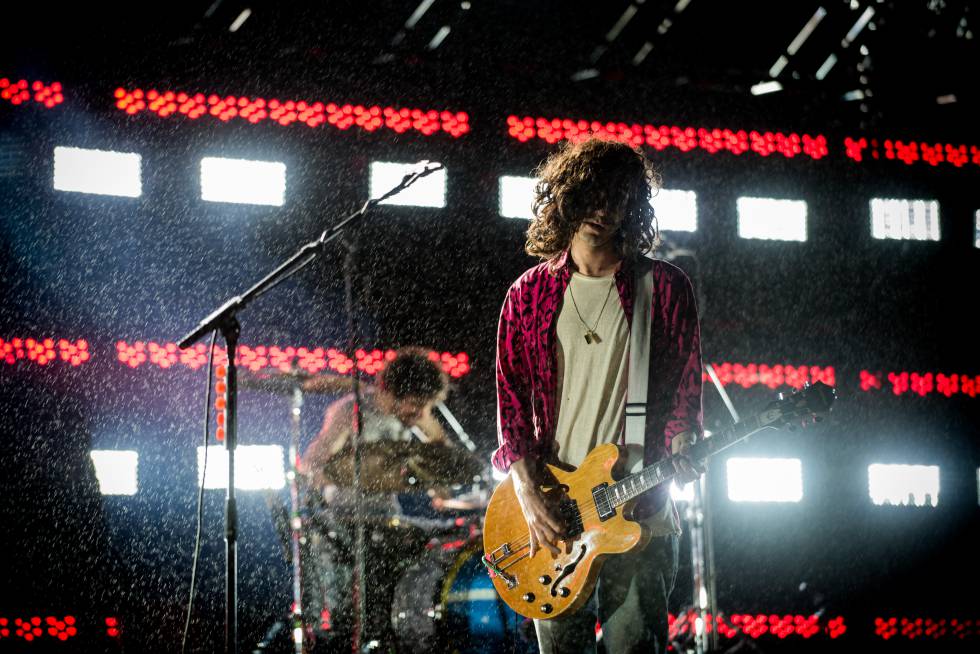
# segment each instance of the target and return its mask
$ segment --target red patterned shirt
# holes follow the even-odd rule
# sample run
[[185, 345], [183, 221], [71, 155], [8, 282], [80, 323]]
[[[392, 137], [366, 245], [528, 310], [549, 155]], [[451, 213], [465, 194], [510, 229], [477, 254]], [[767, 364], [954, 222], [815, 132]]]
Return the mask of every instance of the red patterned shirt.
[[[512, 463], [529, 455], [539, 460], [552, 459], [555, 428], [557, 423], [556, 406], [557, 387], [556, 325], [563, 298], [571, 276], [571, 259], [567, 251], [555, 259], [531, 268], [519, 277], [509, 289], [500, 314], [497, 339], [496, 373], [498, 404], [498, 449], [492, 454], [492, 462], [499, 471], [507, 471]], [[698, 315], [691, 281], [679, 268], [664, 261], [643, 258], [635, 264], [624, 263], [614, 275], [620, 301], [628, 323], [632, 319], [635, 265], [651, 265], [653, 272], [652, 328], [644, 463], [649, 466], [669, 452], [672, 437], [687, 431], [702, 432], [702, 369]]]

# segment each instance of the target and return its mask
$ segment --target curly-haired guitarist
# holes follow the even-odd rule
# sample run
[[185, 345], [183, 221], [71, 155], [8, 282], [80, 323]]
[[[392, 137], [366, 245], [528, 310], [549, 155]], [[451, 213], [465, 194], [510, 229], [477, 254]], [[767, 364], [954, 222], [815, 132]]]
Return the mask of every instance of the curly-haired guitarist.
[[[541, 547], [557, 552], [565, 528], [554, 503], [541, 489], [544, 462], [577, 466], [597, 444], [625, 441], [630, 334], [638, 272], [652, 271], [652, 286], [645, 428], [641, 432], [643, 461], [646, 466], [672, 453], [683, 455], [701, 429], [702, 370], [698, 316], [692, 285], [683, 271], [666, 262], [647, 258], [659, 242], [650, 196], [660, 182], [649, 160], [635, 148], [617, 142], [594, 139], [565, 146], [541, 166], [525, 251], [544, 260], [524, 273], [508, 290], [501, 312], [497, 338], [498, 448], [492, 456], [495, 468], [509, 473], [529, 531], [531, 557]], [[596, 651], [595, 624], [600, 621], [606, 652], [664, 652], [667, 647], [667, 601], [676, 577], [680, 520], [666, 489], [659, 488], [643, 497], [634, 514], [653, 534], [647, 547], [609, 560], [601, 570], [595, 592], [580, 611], [534, 623], [542, 653]], [[681, 456], [677, 467], [684, 479], [697, 478], [694, 468]]]

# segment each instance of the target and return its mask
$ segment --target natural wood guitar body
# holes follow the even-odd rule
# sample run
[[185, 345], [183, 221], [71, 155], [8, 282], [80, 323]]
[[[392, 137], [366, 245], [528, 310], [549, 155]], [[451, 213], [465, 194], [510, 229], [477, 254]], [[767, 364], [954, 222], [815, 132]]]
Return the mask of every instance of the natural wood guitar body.
[[[562, 554], [555, 556], [546, 548], [540, 548], [533, 558], [529, 557], [529, 531], [509, 477], [496, 488], [488, 505], [484, 529], [484, 548], [487, 561], [500, 572], [491, 574], [496, 590], [508, 605], [519, 614], [536, 619], [552, 618], [577, 609], [590, 598], [605, 555], [628, 552], [649, 542], [649, 531], [640, 524], [629, 519], [632, 502], [616, 508], [612, 517], [601, 520], [592, 489], [614, 484], [613, 471], [620, 458], [620, 450], [614, 443], [596, 447], [575, 471], [568, 471], [552, 466], [548, 470], [574, 505], [580, 518], [580, 532], [561, 544]], [[574, 511], [570, 511], [568, 522], [575, 524]]]
[[[536, 619], [553, 618], [579, 608], [591, 595], [604, 557], [629, 551], [647, 543], [651, 535], [645, 527], [630, 519], [633, 503], [643, 494], [666, 483], [678, 473], [673, 458], [667, 457], [619, 480], [612, 477], [623, 452], [616, 444], [605, 444], [592, 450], [577, 470], [567, 471], [548, 465], [552, 480], [544, 488], [560, 487], [569, 499], [561, 504], [562, 516], [571, 531], [560, 555], [554, 556], [544, 547], [530, 559], [528, 529], [509, 477], [495, 490], [487, 509], [484, 530], [484, 563], [491, 575], [495, 588], [507, 604], [519, 614]], [[821, 421], [837, 398], [832, 386], [819, 382], [770, 403], [766, 409], [696, 443], [685, 455], [691, 461], [702, 461], [763, 429], [786, 427], [792, 429]]]

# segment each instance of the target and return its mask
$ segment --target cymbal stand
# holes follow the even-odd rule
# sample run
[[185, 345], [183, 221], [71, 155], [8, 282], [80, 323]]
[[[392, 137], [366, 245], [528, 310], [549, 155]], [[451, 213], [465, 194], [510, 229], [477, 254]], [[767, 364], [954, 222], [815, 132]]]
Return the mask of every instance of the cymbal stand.
[[289, 482], [292, 568], [293, 577], [292, 634], [295, 654], [304, 654], [303, 606], [302, 587], [302, 569], [300, 552], [302, 535], [302, 524], [298, 483], [299, 444], [302, 410], [304, 399], [301, 380], [298, 375], [298, 370], [294, 361], [293, 372], [290, 417], [290, 436], [287, 477]]
[[[363, 427], [360, 410], [361, 406], [360, 369], [354, 366], [352, 390], [354, 395], [353, 412], [352, 446], [353, 458], [353, 485], [355, 496], [355, 517], [354, 587], [355, 611], [352, 651], [358, 654], [362, 651], [363, 632], [366, 620], [366, 588], [365, 579], [366, 569], [364, 557], [365, 535], [363, 516], [364, 512], [364, 497], [361, 479], [362, 463], [360, 446], [363, 434]], [[356, 345], [356, 335], [360, 331], [356, 329], [354, 279], [356, 272], [356, 245], [351, 241], [344, 240], [347, 250], [344, 261], [345, 301], [346, 305], [348, 336], [348, 351], [353, 355]]]

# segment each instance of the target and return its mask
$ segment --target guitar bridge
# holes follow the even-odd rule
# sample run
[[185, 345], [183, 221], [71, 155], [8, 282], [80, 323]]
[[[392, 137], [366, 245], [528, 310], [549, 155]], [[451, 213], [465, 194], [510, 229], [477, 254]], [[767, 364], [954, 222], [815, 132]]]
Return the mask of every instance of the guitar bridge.
[[503, 579], [509, 589], [516, 587], [517, 583], [516, 578], [499, 567], [495, 561], [491, 557], [491, 555], [486, 555], [481, 558], [481, 561], [487, 569], [488, 573], [492, 579], [494, 577], [499, 577]]

